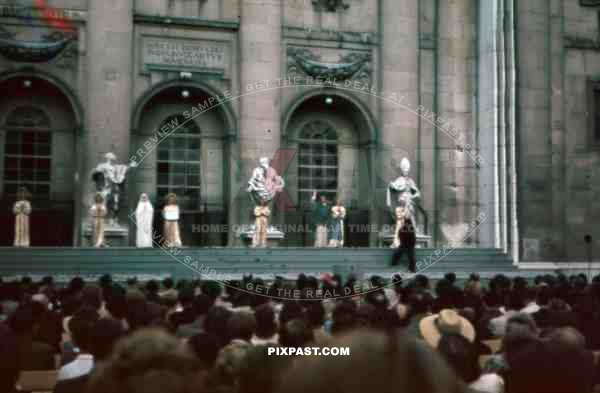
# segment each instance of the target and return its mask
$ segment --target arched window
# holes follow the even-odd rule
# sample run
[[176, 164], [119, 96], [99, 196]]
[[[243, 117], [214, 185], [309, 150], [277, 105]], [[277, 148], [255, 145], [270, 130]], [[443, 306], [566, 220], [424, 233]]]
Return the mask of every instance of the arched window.
[[299, 184], [298, 190], [301, 203], [305, 203], [310, 200], [314, 189], [318, 192], [328, 194], [332, 197], [336, 194], [337, 190], [338, 163], [337, 140], [337, 132], [329, 123], [319, 120], [308, 122], [301, 130], [298, 138], [299, 158], [298, 166]]
[[25, 186], [36, 198], [45, 199], [50, 199], [52, 141], [51, 126], [49, 118], [45, 112], [38, 108], [28, 106], [15, 108], [8, 116], [5, 124], [6, 134], [6, 139], [4, 155], [4, 193], [10, 195], [15, 194], [19, 186]]
[[201, 134], [193, 120], [187, 120], [182, 116], [171, 116], [165, 120], [163, 126], [167, 125], [169, 130], [174, 125], [180, 125], [172, 133], [164, 138], [157, 147], [157, 174], [157, 196], [159, 201], [163, 201], [167, 194], [173, 192], [178, 196], [178, 203], [181, 208], [187, 210], [199, 210], [201, 202], [201, 156], [200, 152]]

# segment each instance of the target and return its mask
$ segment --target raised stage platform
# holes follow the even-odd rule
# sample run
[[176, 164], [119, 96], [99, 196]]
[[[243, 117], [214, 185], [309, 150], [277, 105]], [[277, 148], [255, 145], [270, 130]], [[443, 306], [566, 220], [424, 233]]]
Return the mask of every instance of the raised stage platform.
[[[109, 273], [117, 279], [136, 276], [140, 279], [167, 277], [197, 279], [206, 278], [199, 271], [221, 280], [227, 275], [231, 279], [237, 279], [248, 273], [267, 279], [281, 276], [292, 279], [300, 273], [315, 275], [325, 272], [345, 274], [353, 273], [360, 279], [376, 274], [386, 277], [398, 272], [408, 275], [406, 257], [400, 266], [390, 267], [392, 252], [391, 248], [343, 248], [339, 249], [325, 248], [272, 248], [260, 249], [238, 248], [181, 248], [171, 253], [160, 248], [146, 249], [124, 248], [31, 248], [27, 249], [9, 248], [0, 248], [0, 275], [6, 279], [27, 275], [34, 277], [53, 275], [60, 281], [61, 277], [66, 280], [76, 275], [91, 277]], [[418, 271], [433, 278], [442, 276], [448, 272], [455, 272], [460, 279], [474, 272], [485, 278], [501, 273], [511, 276], [518, 275], [528, 276], [534, 274], [518, 270], [509, 256], [494, 249], [456, 249], [444, 255], [434, 249], [417, 249]], [[184, 261], [198, 261], [193, 269]]]

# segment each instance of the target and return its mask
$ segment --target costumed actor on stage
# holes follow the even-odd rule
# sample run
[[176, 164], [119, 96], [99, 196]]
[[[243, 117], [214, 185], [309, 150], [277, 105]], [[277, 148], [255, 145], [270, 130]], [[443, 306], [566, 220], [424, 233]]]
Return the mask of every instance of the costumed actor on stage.
[[267, 199], [263, 199], [260, 205], [256, 206], [254, 210], [255, 220], [255, 228], [254, 235], [252, 241], [252, 247], [267, 247], [267, 237], [268, 219], [271, 213], [269, 206], [269, 202]]
[[343, 247], [344, 241], [344, 219], [346, 214], [346, 210], [342, 203], [341, 199], [337, 199], [335, 205], [331, 209], [331, 214], [332, 226], [331, 237], [329, 241], [329, 247]]
[[314, 247], [320, 248], [321, 247], [327, 247], [328, 243], [328, 228], [329, 214], [330, 208], [326, 196], [322, 194], [319, 195], [319, 202], [317, 203], [317, 193], [316, 189], [313, 193], [311, 200], [313, 207], [313, 219], [316, 229]]
[[[392, 259], [392, 266], [397, 265], [401, 259], [405, 251], [408, 255], [409, 263], [409, 271], [414, 273], [416, 269], [416, 259], [415, 255], [416, 239], [416, 234], [414, 225], [411, 217], [408, 215], [401, 220], [401, 226], [397, 230], [398, 236], [398, 242], [394, 241], [396, 245]], [[405, 214], [400, 212], [399, 212], [399, 214]]]
[[147, 194], [145, 193], [141, 193], [135, 214], [136, 220], [136, 247], [141, 248], [150, 248], [153, 246], [152, 237], [152, 227], [154, 215], [154, 210]]
[[177, 204], [176, 196], [173, 192], [167, 195], [167, 204], [163, 209], [164, 227], [164, 231], [163, 235], [165, 239], [165, 244], [172, 246], [182, 246], [182, 242], [180, 236], [179, 223], [178, 225], [179, 215], [179, 208]]
[[29, 201], [27, 189], [25, 187], [21, 187], [18, 192], [16, 201], [13, 207], [13, 212], [15, 216], [15, 224], [14, 247], [30, 247], [29, 217], [31, 213], [31, 205]]
[[105, 239], [104, 235], [105, 227], [105, 219], [107, 215], [107, 207], [106, 209], [104, 198], [101, 193], [97, 193], [95, 197], [95, 202], [90, 209], [89, 213], [91, 217], [92, 233], [92, 239], [93, 247], [106, 247]]

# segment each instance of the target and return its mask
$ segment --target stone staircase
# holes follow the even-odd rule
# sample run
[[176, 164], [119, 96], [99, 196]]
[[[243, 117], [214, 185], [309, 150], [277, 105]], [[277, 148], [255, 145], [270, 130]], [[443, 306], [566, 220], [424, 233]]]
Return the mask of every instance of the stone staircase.
[[[361, 278], [375, 274], [388, 277], [397, 272], [404, 273], [408, 270], [406, 259], [398, 266], [390, 267], [392, 250], [388, 248], [344, 248], [340, 249], [284, 248], [251, 249], [245, 248], [181, 248], [176, 250], [121, 248], [31, 248], [27, 249], [9, 248], [0, 248], [0, 275], [5, 278], [27, 275], [34, 277], [49, 275], [66, 279], [76, 275], [91, 277], [109, 273], [116, 277], [158, 278], [168, 276], [178, 278], [201, 279], [207, 276], [217, 279], [237, 279], [248, 273], [267, 279], [279, 276], [294, 278], [300, 273], [316, 275], [325, 272], [334, 272], [344, 275], [352, 273]], [[474, 272], [485, 278], [500, 273], [511, 275], [522, 274], [507, 255], [495, 249], [456, 249], [444, 255], [437, 249], [417, 249], [417, 270], [433, 278], [440, 277], [449, 272], [455, 272], [460, 279]]]

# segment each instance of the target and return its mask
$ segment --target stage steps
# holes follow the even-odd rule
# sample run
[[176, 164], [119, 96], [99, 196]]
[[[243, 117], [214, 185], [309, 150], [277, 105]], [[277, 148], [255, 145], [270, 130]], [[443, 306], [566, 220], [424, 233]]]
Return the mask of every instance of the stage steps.
[[[7, 277], [27, 275], [36, 277], [46, 275], [70, 277], [75, 275], [95, 276], [107, 273], [123, 276], [154, 277], [173, 276], [177, 278], [204, 278], [200, 272], [222, 280], [226, 275], [236, 279], [246, 272], [269, 279], [276, 276], [293, 277], [300, 273], [317, 274], [322, 272], [353, 273], [360, 277], [376, 274], [389, 276], [395, 272], [406, 272], [406, 258], [398, 267], [390, 267], [392, 250], [388, 248], [343, 248], [339, 249], [289, 248], [250, 249], [246, 248], [183, 248], [167, 251], [159, 248], [147, 249], [123, 248], [31, 248], [27, 249], [9, 248], [0, 248], [0, 276]], [[421, 262], [419, 270], [430, 277], [442, 276], [447, 272], [456, 272], [459, 277], [465, 277], [474, 271], [485, 277], [500, 273], [514, 275], [519, 272], [510, 257], [495, 249], [479, 249], [469, 248], [443, 252], [432, 249], [417, 249], [417, 261]]]

